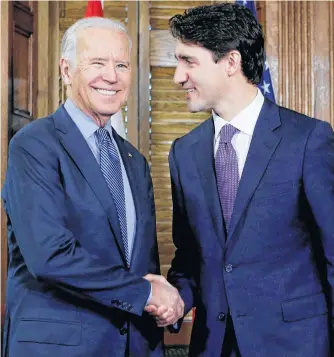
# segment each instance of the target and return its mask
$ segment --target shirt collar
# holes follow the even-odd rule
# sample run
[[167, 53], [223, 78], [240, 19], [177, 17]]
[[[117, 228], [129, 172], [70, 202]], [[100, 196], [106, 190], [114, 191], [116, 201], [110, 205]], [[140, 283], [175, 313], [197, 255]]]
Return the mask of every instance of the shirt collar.
[[220, 117], [212, 110], [212, 114], [214, 122], [215, 134], [215, 141], [219, 134], [222, 127], [227, 124], [231, 124], [240, 131], [252, 137], [254, 130], [255, 126], [260, 112], [264, 102], [264, 98], [260, 90], [258, 88], [257, 94], [253, 101], [239, 113], [229, 122]]
[[[84, 113], [74, 104], [72, 100], [68, 99], [67, 99], [64, 105], [65, 108], [68, 113], [78, 128], [85, 139], [87, 141], [88, 138], [92, 136], [99, 127], [89, 116]], [[105, 130], [106, 128], [112, 138], [111, 120], [108, 120], [105, 126]]]

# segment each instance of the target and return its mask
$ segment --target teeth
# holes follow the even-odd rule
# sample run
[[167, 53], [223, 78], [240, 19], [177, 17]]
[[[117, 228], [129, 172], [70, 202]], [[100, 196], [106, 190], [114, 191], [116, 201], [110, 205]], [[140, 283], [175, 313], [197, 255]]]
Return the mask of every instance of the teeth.
[[96, 89], [100, 94], [112, 96], [116, 94], [116, 91], [107, 90], [103, 89]]

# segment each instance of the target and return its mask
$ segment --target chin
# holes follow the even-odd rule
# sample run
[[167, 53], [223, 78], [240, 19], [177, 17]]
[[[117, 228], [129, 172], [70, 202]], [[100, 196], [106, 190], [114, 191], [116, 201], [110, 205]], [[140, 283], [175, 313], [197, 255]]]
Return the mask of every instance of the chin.
[[188, 105], [188, 109], [191, 113], [202, 112], [200, 111], [205, 111], [207, 110], [205, 106], [198, 104], [193, 104], [189, 103]]
[[121, 108], [121, 106], [117, 105], [110, 106], [109, 104], [109, 106], [101, 107], [96, 111], [98, 112], [103, 116], [110, 116], [114, 114], [120, 110]]

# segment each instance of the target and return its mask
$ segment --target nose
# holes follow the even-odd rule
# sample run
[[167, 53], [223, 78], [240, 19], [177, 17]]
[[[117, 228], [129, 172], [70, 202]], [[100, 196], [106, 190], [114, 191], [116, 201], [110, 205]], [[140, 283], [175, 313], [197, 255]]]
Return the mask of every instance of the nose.
[[188, 77], [185, 70], [180, 67], [180, 65], [176, 65], [178, 66], [176, 67], [173, 80], [174, 80], [174, 83], [181, 85], [187, 81]]
[[111, 62], [109, 62], [105, 67], [103, 72], [102, 75], [103, 79], [106, 81], [113, 83], [117, 82], [117, 74], [115, 66], [115, 64]]

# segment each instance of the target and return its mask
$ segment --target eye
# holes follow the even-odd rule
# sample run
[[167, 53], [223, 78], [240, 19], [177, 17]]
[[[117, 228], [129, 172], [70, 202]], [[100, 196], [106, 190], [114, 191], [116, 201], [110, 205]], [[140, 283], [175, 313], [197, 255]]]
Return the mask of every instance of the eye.
[[194, 62], [191, 58], [185, 57], [184, 56], [183, 60], [186, 66], [188, 67], [192, 67], [194, 64]]
[[91, 65], [93, 65], [98, 67], [103, 66], [103, 62], [95, 61], [91, 63], [93, 64]]
[[124, 63], [120, 63], [115, 66], [118, 68], [126, 69], [130, 66]]

